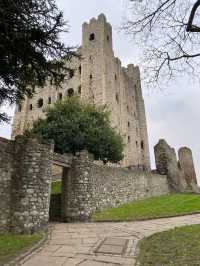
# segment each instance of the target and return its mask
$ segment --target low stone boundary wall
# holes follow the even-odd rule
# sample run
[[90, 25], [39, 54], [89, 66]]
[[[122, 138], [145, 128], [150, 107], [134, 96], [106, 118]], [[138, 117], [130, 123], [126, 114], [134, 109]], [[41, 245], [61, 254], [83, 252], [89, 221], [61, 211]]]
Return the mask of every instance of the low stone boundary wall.
[[63, 190], [64, 190], [62, 202], [62, 217], [64, 221], [83, 221], [88, 220], [94, 211], [110, 207], [115, 207], [121, 204], [149, 197], [162, 195], [170, 193], [167, 178], [165, 175], [154, 174], [150, 172], [131, 170], [128, 169], [103, 166], [99, 166], [92, 162], [87, 154], [82, 154], [80, 158], [74, 158], [70, 169], [65, 171], [63, 177]]

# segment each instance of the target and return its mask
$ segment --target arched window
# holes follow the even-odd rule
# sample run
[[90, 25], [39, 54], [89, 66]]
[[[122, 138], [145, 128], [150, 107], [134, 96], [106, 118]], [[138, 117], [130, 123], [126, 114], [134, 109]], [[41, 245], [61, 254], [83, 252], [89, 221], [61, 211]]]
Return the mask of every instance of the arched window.
[[33, 109], [33, 105], [31, 103], [29, 106], [29, 110], [32, 110]]
[[89, 37], [90, 42], [91, 41], [94, 41], [95, 39], [95, 34], [93, 33], [91, 33]]
[[43, 105], [43, 100], [44, 99], [40, 98], [37, 103], [38, 108], [41, 108]]
[[71, 97], [74, 95], [74, 91], [73, 88], [69, 88], [71, 89], [68, 89], [68, 96]]
[[58, 99], [61, 100], [62, 100], [62, 93], [59, 93], [58, 95]]

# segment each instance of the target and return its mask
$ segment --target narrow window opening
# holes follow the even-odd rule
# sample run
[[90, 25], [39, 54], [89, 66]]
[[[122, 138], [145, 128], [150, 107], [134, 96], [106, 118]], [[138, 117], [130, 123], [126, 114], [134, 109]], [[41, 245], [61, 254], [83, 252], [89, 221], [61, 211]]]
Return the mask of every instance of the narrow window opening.
[[74, 74], [74, 70], [72, 69], [70, 69], [69, 72], [69, 77], [72, 78], [73, 78]]
[[115, 80], [117, 80], [117, 75], [115, 73]]
[[129, 113], [129, 106], [127, 104], [127, 110]]
[[71, 89], [68, 89], [68, 96], [71, 97], [74, 95], [74, 91], [73, 88], [69, 88]]
[[48, 104], [51, 104], [51, 97], [48, 97]]
[[81, 70], [81, 66], [79, 66], [79, 74], [81, 74], [82, 68]]
[[145, 142], [141, 141], [141, 149], [144, 150], [144, 143]]
[[130, 127], [130, 122], [128, 120], [128, 127]]
[[93, 33], [91, 33], [89, 37], [90, 42], [91, 41], [94, 41], [95, 39], [95, 34]]
[[90, 74], [90, 81], [93, 77], [92, 74]]
[[136, 148], [138, 146], [138, 142], [136, 140]]
[[78, 94], [81, 94], [81, 84], [78, 88]]
[[128, 143], [130, 143], [130, 136], [128, 136]]
[[58, 97], [60, 101], [61, 99], [62, 101], [62, 93], [59, 93]]
[[18, 112], [21, 112], [22, 110], [22, 105], [20, 103], [18, 106]]
[[40, 98], [37, 103], [38, 108], [41, 108], [43, 105], [43, 100], [44, 99]]
[[118, 104], [119, 102], [119, 97], [117, 93], [116, 94], [116, 100]]
[[107, 36], [107, 40], [109, 43], [110, 38], [108, 34]]
[[31, 103], [29, 106], [30, 111], [31, 110], [33, 109], [33, 105]]

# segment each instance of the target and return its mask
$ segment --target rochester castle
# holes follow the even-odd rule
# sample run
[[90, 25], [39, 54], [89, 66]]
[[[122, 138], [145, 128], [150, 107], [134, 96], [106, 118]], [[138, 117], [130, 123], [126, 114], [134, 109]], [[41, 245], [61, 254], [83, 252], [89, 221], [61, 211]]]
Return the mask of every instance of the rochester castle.
[[[13, 132], [13, 140], [0, 138], [0, 234], [9, 232], [20, 233], [32, 233], [47, 229], [49, 219], [67, 222], [74, 221], [88, 221], [94, 211], [117, 206], [121, 204], [134, 201], [139, 199], [179, 192], [199, 193], [194, 165], [191, 150], [186, 147], [179, 149], [177, 158], [175, 150], [167, 144], [166, 140], [160, 140], [154, 148], [156, 166], [156, 170], [151, 171], [150, 166], [148, 140], [144, 105], [141, 88], [139, 69], [130, 64], [127, 68], [122, 68], [119, 59], [115, 58], [112, 49], [112, 30], [104, 15], [100, 15], [97, 20], [93, 18], [89, 24], [83, 24], [83, 37], [82, 46], [79, 50], [82, 56], [82, 61], [75, 57], [70, 64], [72, 77], [63, 84], [63, 88], [58, 90], [49, 84], [41, 90], [39, 88], [33, 98], [27, 98], [22, 104], [17, 107], [14, 119]], [[35, 119], [45, 117], [46, 107], [63, 98], [72, 96], [74, 94], [79, 94], [83, 100], [91, 101], [99, 105], [107, 104], [111, 111], [111, 123], [122, 135], [126, 144], [124, 152], [125, 157], [120, 166], [106, 165], [99, 161], [95, 162], [92, 157], [87, 151], [82, 151], [74, 156], [70, 154], [63, 155], [54, 153], [54, 146], [51, 142], [43, 144], [36, 139], [19, 136], [26, 128], [30, 127]], [[51, 195], [50, 191], [53, 174], [56, 167], [62, 170], [62, 193], [57, 195]]]
[[57, 90], [54, 86], [48, 84], [42, 89], [38, 88], [32, 99], [28, 98], [16, 108], [12, 134], [12, 138], [23, 133], [24, 130], [31, 126], [34, 120], [45, 117], [45, 112], [46, 108], [57, 101], [75, 94], [79, 95], [84, 100], [92, 102], [98, 105], [107, 105], [111, 113], [111, 122], [113, 127], [120, 133], [123, 138], [125, 146], [124, 151], [124, 158], [120, 165], [125, 167], [129, 166], [149, 170], [150, 166], [149, 149], [147, 129], [144, 104], [141, 87], [140, 72], [138, 67], [131, 64], [126, 68], [121, 66], [121, 61], [114, 56], [112, 41], [112, 27], [106, 20], [105, 16], [101, 14], [98, 19], [92, 18], [89, 23], [84, 23], [82, 27], [82, 45], [78, 51], [82, 58], [72, 58], [71, 63], [66, 62], [67, 66], [71, 69], [70, 74], [70, 78], [66, 80], [62, 87]]

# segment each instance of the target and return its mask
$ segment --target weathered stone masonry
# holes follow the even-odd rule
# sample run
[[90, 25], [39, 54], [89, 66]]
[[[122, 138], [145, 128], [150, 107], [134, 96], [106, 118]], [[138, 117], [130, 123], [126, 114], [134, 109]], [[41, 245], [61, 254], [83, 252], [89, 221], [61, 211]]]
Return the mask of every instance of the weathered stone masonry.
[[73, 159], [71, 168], [69, 170], [65, 169], [63, 176], [63, 194], [62, 215], [63, 221], [81, 221], [88, 220], [92, 212], [105, 208], [111, 207], [115, 207], [121, 204], [143, 198], [162, 195], [170, 193], [170, 192], [166, 175], [152, 174], [151, 172], [136, 170], [130, 170], [126, 168], [121, 168], [102, 166], [95, 164], [85, 151], [79, 155], [81, 156]]
[[197, 185], [197, 180], [191, 151], [189, 148], [185, 147], [180, 148], [178, 152], [179, 162], [176, 156], [175, 149], [169, 146], [165, 140], [162, 138], [154, 148], [155, 153], [155, 157], [157, 172], [162, 175], [167, 175], [169, 185], [171, 191], [176, 192], [200, 192], [199, 188]]
[[66, 61], [66, 66], [72, 69], [70, 77], [65, 80], [61, 88], [57, 88], [48, 82], [44, 88], [36, 88], [36, 92], [32, 98], [26, 98], [25, 101], [16, 107], [12, 131], [12, 138], [23, 133], [28, 128], [32, 126], [33, 122], [39, 118], [45, 118], [47, 107], [51, 106], [58, 100], [70, 97], [74, 94], [79, 95], [83, 101], [95, 103], [97, 105], [105, 105], [109, 108], [110, 112], [111, 125], [121, 134], [124, 144], [124, 158], [121, 162], [122, 167], [133, 166], [136, 168], [144, 168], [150, 170], [150, 161], [147, 128], [144, 101], [143, 99], [139, 67], [131, 64], [123, 68], [121, 61], [114, 54], [112, 36], [112, 27], [107, 21], [105, 16], [102, 14], [97, 18], [92, 18], [88, 23], [84, 23], [82, 27], [82, 43], [77, 52], [81, 54], [81, 58], [73, 58], [70, 62]]
[[199, 192], [197, 185], [191, 151], [187, 148], [180, 149], [179, 154], [179, 162], [177, 162], [175, 151], [162, 139], [155, 148], [157, 172], [151, 172], [139, 170], [131, 170], [127, 168], [115, 167], [97, 164], [87, 152], [83, 151], [76, 156], [53, 154], [53, 144], [41, 144], [35, 139], [28, 139], [24, 137], [17, 137], [15, 141], [12, 141], [0, 138], [0, 233], [12, 232], [17, 233], [31, 233], [46, 229], [49, 219], [50, 186], [52, 175], [52, 168], [53, 164], [58, 165], [63, 167], [61, 204], [61, 216], [63, 221], [88, 221], [93, 212], [104, 208], [113, 207], [139, 199], [168, 194], [172, 192]]
[[23, 233], [33, 233], [33, 232], [45, 229], [48, 223], [49, 211], [49, 206], [51, 174], [53, 153], [53, 145], [51, 144], [45, 145], [39, 144], [37, 140], [33, 139], [27, 139], [19, 136], [15, 141], [11, 141], [0, 138], [0, 233], [6, 232]]

